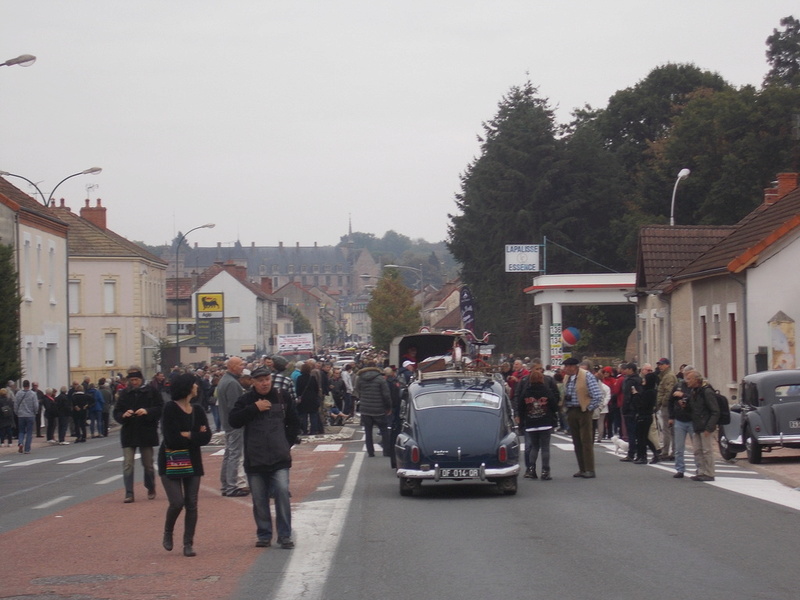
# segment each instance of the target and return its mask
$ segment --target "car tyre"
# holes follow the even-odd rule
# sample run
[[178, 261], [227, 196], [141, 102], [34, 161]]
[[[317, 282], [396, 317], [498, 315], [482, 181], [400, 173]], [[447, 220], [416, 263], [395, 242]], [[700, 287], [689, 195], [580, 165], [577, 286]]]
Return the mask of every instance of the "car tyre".
[[504, 495], [515, 495], [517, 492], [517, 476], [500, 479], [497, 483], [498, 488], [502, 491]]
[[411, 479], [407, 478], [399, 478], [399, 487], [400, 495], [405, 497], [409, 497], [413, 495], [413, 492], [416, 487], [415, 483]]
[[745, 437], [745, 441], [748, 460], [751, 464], [760, 464], [762, 461], [762, 450], [761, 446], [754, 437], [749, 426], [748, 426]]
[[718, 442], [719, 451], [721, 456], [724, 460], [731, 460], [736, 459], [737, 453], [730, 448], [727, 436], [724, 434], [724, 430], [720, 429], [719, 433]]

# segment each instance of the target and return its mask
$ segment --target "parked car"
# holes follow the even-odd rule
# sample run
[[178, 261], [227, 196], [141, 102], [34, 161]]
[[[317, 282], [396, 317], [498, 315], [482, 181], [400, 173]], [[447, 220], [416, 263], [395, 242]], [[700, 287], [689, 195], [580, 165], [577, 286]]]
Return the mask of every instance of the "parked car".
[[[496, 484], [499, 490], [508, 495], [516, 494], [520, 452], [519, 441], [513, 421], [511, 406], [500, 377], [493, 373], [473, 370], [465, 359], [460, 358], [457, 348], [467, 346], [456, 336], [445, 334], [428, 334], [441, 339], [413, 337], [421, 364], [428, 362], [431, 368], [420, 370], [408, 387], [406, 398], [401, 409], [402, 424], [394, 444], [394, 455], [401, 496], [411, 496], [424, 482], [478, 481]], [[424, 348], [452, 349], [453, 353], [440, 356], [428, 356]]]
[[790, 370], [766, 371], [745, 376], [740, 386], [739, 402], [731, 406], [731, 423], [719, 426], [719, 447], [722, 457], [729, 460], [735, 458], [738, 453], [746, 451], [749, 462], [756, 465], [761, 462], [763, 452], [770, 452], [773, 447], [800, 448], [800, 369]]

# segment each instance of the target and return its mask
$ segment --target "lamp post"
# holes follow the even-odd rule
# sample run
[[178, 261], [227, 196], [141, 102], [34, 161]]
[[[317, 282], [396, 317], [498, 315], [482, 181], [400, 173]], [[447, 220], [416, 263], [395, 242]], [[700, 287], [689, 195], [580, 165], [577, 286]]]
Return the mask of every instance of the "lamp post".
[[175, 260], [175, 335], [176, 357], [177, 363], [180, 363], [180, 348], [179, 343], [180, 339], [179, 330], [179, 254], [181, 245], [189, 234], [196, 230], [204, 228], [215, 228], [215, 223], [209, 223], [195, 227], [180, 235], [176, 243]]
[[93, 167], [70, 175], [61, 180], [52, 190], [46, 198], [38, 185], [26, 177], [5, 171], [0, 171], [0, 176], [7, 176], [20, 178], [27, 182], [35, 188], [42, 199], [42, 203], [46, 207], [50, 206], [54, 194], [60, 185], [69, 179], [82, 175], [93, 174], [98, 174], [102, 172], [102, 168], [98, 167]]
[[674, 186], [672, 196], [670, 216], [670, 226], [674, 226], [674, 214], [676, 193], [678, 185], [680, 181], [687, 178], [690, 174], [690, 169], [684, 168], [679, 172], [676, 180]]
[[393, 264], [384, 265], [384, 268], [388, 268], [405, 269], [410, 270], [416, 273], [419, 278], [419, 290], [421, 294], [423, 290], [423, 271], [420, 264], [420, 268]]
[[23, 67], [27, 67], [32, 65], [36, 61], [36, 57], [32, 55], [28, 54], [24, 54], [15, 58], [9, 59], [2, 63], [0, 63], [0, 66], [13, 66], [17, 65]]

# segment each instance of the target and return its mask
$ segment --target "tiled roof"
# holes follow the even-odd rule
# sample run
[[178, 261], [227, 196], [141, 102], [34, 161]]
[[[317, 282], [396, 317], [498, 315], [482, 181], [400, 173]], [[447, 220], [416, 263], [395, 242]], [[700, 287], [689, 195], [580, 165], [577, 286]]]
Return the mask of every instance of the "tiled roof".
[[51, 210], [45, 207], [39, 202], [10, 183], [2, 177], [0, 177], [0, 193], [13, 202], [19, 205], [21, 209], [58, 223], [63, 227], [63, 221]]
[[654, 289], [668, 278], [672, 276], [734, 231], [735, 226], [686, 226], [651, 225], [640, 229], [637, 258], [636, 284], [638, 289], [649, 290]]
[[[729, 235], [683, 268], [674, 278], [678, 280], [695, 278], [708, 274], [728, 271], [729, 264], [746, 253], [751, 255], [759, 249], [763, 250], [780, 237], [797, 226], [797, 217], [800, 213], [800, 188], [797, 188], [770, 205], [762, 204], [740, 221]], [[739, 270], [735, 264], [731, 266], [733, 270]]]
[[167, 266], [167, 262], [136, 244], [108, 229], [104, 229], [71, 212], [68, 207], [53, 207], [51, 211], [69, 225], [68, 250], [70, 257], [106, 257], [137, 258]]

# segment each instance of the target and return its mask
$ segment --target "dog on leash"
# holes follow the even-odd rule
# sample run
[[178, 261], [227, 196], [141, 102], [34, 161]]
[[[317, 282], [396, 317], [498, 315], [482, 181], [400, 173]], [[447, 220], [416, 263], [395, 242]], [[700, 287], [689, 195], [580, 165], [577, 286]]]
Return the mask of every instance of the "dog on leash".
[[617, 435], [613, 435], [611, 440], [615, 448], [615, 455], [620, 454], [627, 454], [629, 447], [629, 443], [622, 439]]

